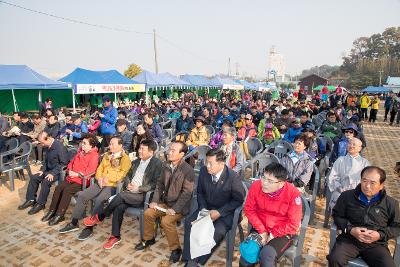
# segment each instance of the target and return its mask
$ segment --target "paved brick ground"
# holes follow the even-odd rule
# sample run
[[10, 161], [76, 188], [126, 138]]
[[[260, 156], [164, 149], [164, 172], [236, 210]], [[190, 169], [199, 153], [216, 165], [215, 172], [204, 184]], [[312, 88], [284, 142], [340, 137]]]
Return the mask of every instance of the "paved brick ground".
[[[27, 184], [23, 181], [16, 181], [16, 190], [11, 193], [3, 178], [0, 191], [0, 266], [130, 266], [134, 267], [145, 266], [169, 266], [167, 261], [169, 254], [168, 248], [165, 238], [158, 238], [156, 245], [143, 252], [136, 252], [133, 247], [138, 241], [138, 223], [136, 219], [128, 218], [124, 219], [122, 234], [122, 242], [110, 251], [103, 250], [102, 246], [108, 237], [111, 229], [110, 220], [106, 220], [103, 224], [95, 229], [95, 235], [89, 240], [82, 242], [77, 240], [77, 232], [66, 235], [60, 235], [57, 231], [59, 227], [50, 227], [46, 224], [41, 222], [42, 212], [34, 216], [29, 216], [26, 211], [17, 211], [16, 207], [24, 198]], [[364, 129], [368, 145], [364, 154], [373, 164], [383, 167], [388, 173], [389, 178], [386, 186], [389, 194], [400, 200], [399, 178], [394, 175], [393, 168], [396, 161], [400, 161], [399, 153], [400, 149], [399, 135], [400, 127], [390, 127], [385, 123], [379, 122], [375, 124], [365, 124]], [[318, 199], [317, 204], [315, 224], [308, 227], [306, 238], [302, 266], [326, 266], [326, 256], [328, 252], [329, 236], [328, 230], [322, 227], [325, 203], [324, 199]], [[225, 266], [225, 244], [223, 243], [209, 262], [208, 266]], [[234, 266], [238, 266], [238, 258], [239, 254], [236, 245]], [[278, 266], [290, 266], [289, 262], [283, 259]], [[182, 226], [179, 231], [182, 237]], [[67, 218], [71, 217], [68, 211]], [[181, 263], [174, 266], [182, 266]]]

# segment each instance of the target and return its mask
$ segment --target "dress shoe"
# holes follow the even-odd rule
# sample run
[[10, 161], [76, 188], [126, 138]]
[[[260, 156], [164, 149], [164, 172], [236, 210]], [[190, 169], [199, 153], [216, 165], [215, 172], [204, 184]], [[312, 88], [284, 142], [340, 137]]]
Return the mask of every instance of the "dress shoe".
[[140, 240], [142, 241], [135, 246], [135, 250], [142, 250], [150, 246], [151, 245], [155, 244], [155, 240], [154, 238], [150, 240]]
[[173, 250], [171, 253], [169, 260], [170, 262], [175, 263], [179, 261], [181, 257], [182, 253], [182, 249], [180, 248]]
[[55, 216], [55, 211], [51, 211], [51, 210], [43, 217], [42, 217], [41, 221], [45, 222], [50, 220], [51, 219]]
[[189, 260], [189, 261], [185, 263], [184, 267], [196, 267], [200, 266], [198, 263], [192, 260]]
[[39, 211], [44, 209], [45, 207], [45, 205], [36, 203], [29, 211], [28, 214], [31, 215], [38, 213]]
[[65, 217], [62, 215], [57, 215], [55, 216], [48, 221], [48, 225], [51, 226], [57, 225], [59, 223], [65, 220]]
[[18, 205], [18, 210], [23, 210], [27, 208], [35, 205], [36, 201], [34, 200], [28, 200], [26, 201], [22, 204], [19, 206]]

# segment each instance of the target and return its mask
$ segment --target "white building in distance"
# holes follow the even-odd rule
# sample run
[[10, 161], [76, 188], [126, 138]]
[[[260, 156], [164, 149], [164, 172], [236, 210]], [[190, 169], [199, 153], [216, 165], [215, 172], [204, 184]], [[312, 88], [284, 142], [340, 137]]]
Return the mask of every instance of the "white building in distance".
[[269, 53], [268, 60], [268, 72], [267, 74], [268, 80], [276, 80], [276, 82], [284, 82], [285, 80], [285, 60], [283, 55], [279, 53], [277, 53], [274, 46], [272, 46]]

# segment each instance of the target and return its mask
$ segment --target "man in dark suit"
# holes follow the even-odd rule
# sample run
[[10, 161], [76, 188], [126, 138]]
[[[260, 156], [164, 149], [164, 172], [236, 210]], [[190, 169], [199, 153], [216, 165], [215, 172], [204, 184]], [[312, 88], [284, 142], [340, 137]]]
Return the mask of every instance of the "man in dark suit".
[[92, 216], [85, 218], [83, 222], [87, 227], [91, 227], [102, 222], [107, 217], [113, 214], [112, 221], [112, 235], [104, 245], [104, 249], [110, 249], [112, 248], [121, 241], [120, 230], [122, 223], [125, 210], [130, 207], [143, 207], [145, 197], [147, 192], [155, 189], [158, 178], [159, 179], [161, 172], [162, 164], [160, 160], [154, 156], [154, 154], [157, 148], [155, 141], [146, 139], [141, 142], [138, 152], [139, 158], [133, 161], [130, 172], [124, 180], [123, 191], [116, 195], [105, 209], [101, 212]]
[[[62, 168], [68, 164], [67, 149], [58, 141], [44, 132], [39, 133], [38, 138], [37, 138], [41, 145], [45, 147], [45, 151], [46, 157], [41, 169], [38, 173], [30, 178], [26, 194], [26, 201], [17, 208], [21, 210], [32, 207], [29, 211], [28, 214], [32, 215], [37, 213], [41, 210], [45, 208], [50, 189], [54, 182], [59, 180]], [[41, 187], [40, 193], [38, 198], [35, 197], [40, 184]]]
[[194, 259], [191, 258], [190, 251], [190, 235], [192, 222], [196, 220], [199, 212], [203, 209], [207, 209], [213, 222], [215, 230], [214, 235], [214, 239], [217, 245], [214, 248], [218, 246], [232, 226], [235, 209], [243, 204], [245, 195], [241, 180], [238, 176], [236, 172], [229, 168], [225, 165], [226, 159], [226, 155], [222, 150], [216, 149], [212, 149], [207, 153], [206, 166], [201, 168], [198, 181], [197, 194], [198, 209], [190, 216], [185, 221], [184, 249], [183, 260], [187, 262], [185, 266], [197, 266], [198, 264], [205, 265], [211, 254], [207, 254]]

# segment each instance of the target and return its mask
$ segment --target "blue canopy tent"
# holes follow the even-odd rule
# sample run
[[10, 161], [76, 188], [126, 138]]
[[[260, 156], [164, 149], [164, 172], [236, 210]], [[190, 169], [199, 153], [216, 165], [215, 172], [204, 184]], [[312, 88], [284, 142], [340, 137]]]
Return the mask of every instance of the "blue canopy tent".
[[[68, 103], [65, 98], [66, 91], [64, 90], [69, 88], [68, 83], [52, 80], [42, 75], [25, 65], [0, 65], [0, 97], [2, 100], [2, 104], [0, 107], [0, 112], [8, 112], [22, 110], [36, 110], [38, 107], [38, 101], [41, 101], [42, 93], [48, 96], [60, 96], [52, 102], [57, 105], [61, 103], [64, 104]], [[57, 94], [54, 90], [59, 89]]]
[[187, 74], [180, 76], [180, 78], [195, 87], [214, 87], [215, 85], [216, 84], [206, 77], [202, 75], [192, 75]]
[[241, 84], [237, 82], [232, 79], [228, 78], [222, 78], [217, 76], [210, 80], [215, 84], [215, 86], [219, 87], [223, 89], [227, 89], [242, 90], [244, 89], [244, 86]]
[[167, 72], [165, 73], [158, 74], [162, 77], [169, 83], [170, 83], [171, 86], [184, 87], [190, 86], [191, 84], [186, 81], [183, 80]]
[[249, 90], [257, 90], [258, 86], [245, 80], [234, 80], [237, 82], [243, 85], [244, 87], [244, 89]]
[[117, 102], [117, 93], [130, 93], [143, 92], [145, 91], [144, 84], [131, 80], [115, 70], [101, 71], [94, 71], [81, 68], [76, 68], [75, 70], [66, 76], [60, 79], [60, 81], [72, 83], [73, 87], [73, 107], [75, 111], [75, 94], [99, 94], [110, 93], [114, 94], [115, 100]]
[[389, 88], [383, 87], [379, 87], [369, 86], [367, 87], [361, 91], [363, 92], [372, 93], [377, 93], [375, 94], [382, 93], [389, 93], [391, 90]]

